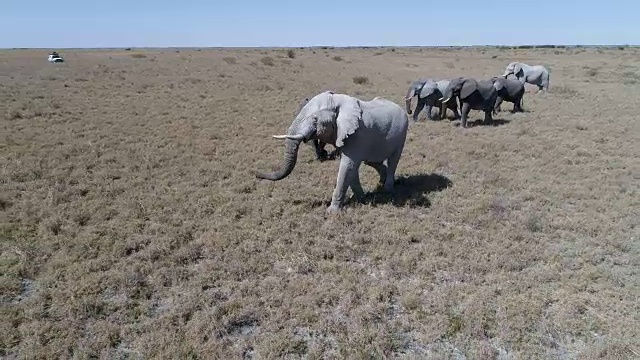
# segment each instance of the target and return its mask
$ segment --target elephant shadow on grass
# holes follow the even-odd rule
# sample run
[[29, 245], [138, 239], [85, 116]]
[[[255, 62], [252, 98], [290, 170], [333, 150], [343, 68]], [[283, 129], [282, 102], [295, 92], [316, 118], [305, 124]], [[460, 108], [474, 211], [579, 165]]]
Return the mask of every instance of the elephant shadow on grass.
[[[485, 125], [482, 118], [479, 118], [474, 120], [468, 119], [467, 121], [467, 125], [469, 128], [479, 126], [499, 126], [508, 124], [512, 121], [510, 120], [499, 118], [498, 119], [494, 118], [492, 123], [490, 124]], [[461, 123], [459, 123], [454, 126], [460, 126]]]
[[[420, 174], [404, 176], [397, 176], [394, 185], [394, 194], [384, 192], [379, 184], [374, 191], [365, 192], [364, 198], [360, 201], [356, 200], [353, 196], [344, 202], [346, 206], [355, 206], [369, 204], [373, 205], [390, 204], [400, 207], [406, 206], [413, 207], [431, 207], [431, 202], [426, 196], [428, 193], [441, 191], [451, 186], [452, 182], [447, 177], [435, 173], [431, 174]], [[314, 206], [328, 206], [331, 200], [314, 202]]]
[[[381, 184], [373, 191], [366, 193], [362, 203], [376, 205], [389, 203], [399, 207], [405, 206], [414, 207], [430, 207], [432, 202], [425, 196], [429, 193], [441, 191], [451, 186], [452, 184], [451, 180], [444, 176], [439, 174], [431, 173], [433, 174], [419, 174], [403, 176], [397, 176], [394, 185], [394, 193], [390, 194], [383, 191]], [[355, 198], [350, 200], [350, 202], [356, 202]]]

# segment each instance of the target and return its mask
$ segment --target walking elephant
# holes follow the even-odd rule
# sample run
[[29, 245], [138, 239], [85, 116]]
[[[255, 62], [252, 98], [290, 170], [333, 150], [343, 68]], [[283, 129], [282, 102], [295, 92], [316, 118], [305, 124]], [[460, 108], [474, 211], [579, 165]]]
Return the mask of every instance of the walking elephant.
[[413, 112], [413, 121], [417, 121], [420, 112], [426, 105], [427, 117], [431, 120], [435, 120], [431, 109], [435, 107], [439, 110], [438, 119], [444, 119], [447, 107], [454, 112], [455, 119], [459, 117], [457, 100], [454, 98], [447, 102], [443, 110], [441, 99], [444, 91], [449, 83], [449, 80], [441, 80], [437, 81], [427, 78], [423, 78], [412, 82], [409, 87], [405, 99], [406, 111], [410, 116], [412, 114], [411, 105], [412, 98], [416, 96], [418, 97], [415, 109]]
[[493, 113], [496, 114], [501, 111], [500, 106], [503, 101], [512, 102], [514, 105], [512, 112], [522, 112], [522, 102], [525, 91], [524, 84], [517, 80], [511, 79], [507, 79], [500, 77], [492, 77], [491, 80], [496, 88], [498, 93], [494, 107]]
[[506, 79], [510, 75], [512, 74], [523, 83], [527, 83], [538, 86], [538, 92], [543, 91], [548, 91], [549, 83], [549, 78], [550, 78], [548, 69], [542, 65], [530, 65], [520, 62], [511, 62], [506, 68], [502, 76]]
[[314, 96], [304, 105], [291, 124], [286, 135], [274, 135], [273, 138], [285, 140], [284, 162], [280, 170], [269, 173], [256, 172], [256, 178], [278, 181], [286, 178], [294, 169], [297, 159], [297, 154], [300, 143], [316, 139], [325, 143], [334, 145], [341, 150], [341, 155], [336, 184], [327, 213], [337, 213], [343, 208], [346, 193], [349, 187], [359, 201], [364, 198], [364, 193], [359, 177], [359, 168], [363, 162], [376, 170], [385, 191], [390, 192], [394, 191], [395, 174], [406, 140], [409, 120], [405, 110], [392, 101], [379, 97], [366, 101], [344, 94], [325, 91]]
[[467, 118], [470, 110], [480, 110], [485, 113], [484, 124], [489, 124], [493, 123], [492, 112], [498, 95], [498, 91], [503, 86], [499, 83], [495, 84], [488, 80], [482, 80], [478, 81], [472, 78], [459, 77], [451, 80], [445, 91], [442, 99], [443, 103], [448, 101], [454, 97], [458, 97], [461, 105], [461, 127], [467, 128]]

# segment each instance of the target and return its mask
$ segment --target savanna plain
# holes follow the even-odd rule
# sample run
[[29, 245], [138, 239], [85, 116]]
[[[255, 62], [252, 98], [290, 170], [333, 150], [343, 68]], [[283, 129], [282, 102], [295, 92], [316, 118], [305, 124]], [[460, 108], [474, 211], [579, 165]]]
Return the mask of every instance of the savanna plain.
[[[639, 359], [640, 355], [639, 193], [640, 171], [640, 48], [503, 49], [499, 48], [317, 48], [299, 49], [173, 49], [63, 50], [64, 63], [48, 64], [46, 50], [0, 50], [0, 292], [0, 354], [4, 359], [87, 358], [129, 359], [416, 358], [456, 359]], [[362, 204], [351, 200], [337, 217], [325, 214], [335, 184], [339, 160], [317, 161], [311, 146], [301, 145], [296, 169], [279, 183], [255, 179], [254, 171], [270, 171], [282, 164], [284, 145], [270, 135], [285, 133], [303, 99], [328, 89], [368, 100], [380, 95], [401, 105], [409, 83], [419, 77], [446, 78], [466, 76], [482, 79], [501, 74], [512, 60], [550, 68], [550, 91], [540, 95], [528, 84], [522, 113], [509, 113], [512, 104], [504, 103], [494, 126], [481, 125], [482, 112], [470, 112], [471, 128], [461, 129], [458, 120], [426, 121], [424, 112], [410, 125], [393, 196], [376, 189], [377, 173], [363, 165], [360, 176], [368, 196]]]

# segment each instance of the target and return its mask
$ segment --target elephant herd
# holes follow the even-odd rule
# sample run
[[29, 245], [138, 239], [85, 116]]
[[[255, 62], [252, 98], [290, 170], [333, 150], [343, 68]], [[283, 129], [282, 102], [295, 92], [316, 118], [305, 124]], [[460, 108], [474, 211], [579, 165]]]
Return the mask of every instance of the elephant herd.
[[[427, 118], [435, 120], [432, 110], [434, 106], [438, 111], [437, 119], [444, 119], [446, 115], [446, 110], [450, 109], [454, 114], [453, 119], [461, 119], [462, 128], [467, 128], [467, 118], [470, 110], [479, 110], [485, 112], [484, 123], [490, 125], [493, 121], [492, 115], [498, 112], [503, 101], [514, 103], [513, 112], [522, 112], [522, 101], [525, 91], [525, 82], [538, 86], [539, 91], [548, 90], [549, 80], [549, 72], [544, 66], [538, 65], [532, 66], [518, 62], [512, 62], [507, 67], [502, 76], [495, 76], [486, 80], [478, 80], [467, 77], [459, 77], [451, 79], [444, 79], [436, 81], [430, 78], [419, 79], [411, 83], [405, 97], [406, 110], [409, 115], [413, 114], [413, 121], [417, 121], [420, 113], [426, 105]], [[415, 111], [411, 111], [411, 102], [414, 97], [418, 98]], [[509, 79], [508, 75], [514, 75], [517, 79]], [[460, 106], [460, 113], [457, 111]]]
[[[359, 169], [362, 163], [375, 169], [379, 176], [379, 181], [385, 192], [393, 192], [396, 169], [403, 151], [408, 131], [411, 99], [418, 96], [418, 100], [412, 119], [417, 122], [419, 112], [426, 106], [428, 119], [433, 119], [433, 106], [439, 110], [438, 118], [444, 119], [447, 109], [453, 111], [454, 119], [461, 118], [461, 127], [467, 127], [467, 117], [470, 110], [479, 110], [485, 113], [484, 123], [493, 123], [492, 115], [500, 110], [500, 104], [504, 101], [514, 103], [513, 111], [522, 111], [522, 101], [525, 83], [537, 85], [540, 91], [547, 91], [549, 84], [549, 72], [544, 66], [538, 65], [531, 66], [520, 62], [511, 62], [503, 74], [487, 80], [477, 80], [466, 76], [445, 80], [420, 79], [411, 83], [404, 99], [406, 109], [391, 101], [378, 96], [367, 102], [346, 94], [324, 91], [301, 103], [297, 113], [286, 134], [272, 136], [285, 141], [284, 162], [280, 169], [270, 173], [256, 172], [256, 178], [277, 181], [286, 178], [295, 168], [300, 143], [311, 143], [315, 149], [317, 160], [325, 160], [328, 155], [324, 147], [327, 143], [333, 145], [340, 157], [340, 161], [336, 183], [327, 212], [336, 214], [343, 208], [347, 191], [350, 187], [357, 201], [363, 200], [364, 193], [359, 177]], [[513, 74], [517, 80], [507, 78]]]

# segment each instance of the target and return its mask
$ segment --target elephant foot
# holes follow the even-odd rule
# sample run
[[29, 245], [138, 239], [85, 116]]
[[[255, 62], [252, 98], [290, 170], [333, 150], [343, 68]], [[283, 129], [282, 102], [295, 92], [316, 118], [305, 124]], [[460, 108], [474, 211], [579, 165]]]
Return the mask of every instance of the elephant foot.
[[328, 158], [328, 154], [327, 150], [323, 149], [316, 153], [316, 159], [322, 161], [327, 159]]
[[385, 181], [383, 188], [384, 192], [391, 193], [395, 192], [394, 191], [394, 184], [393, 182], [389, 182]]
[[330, 215], [334, 215], [340, 213], [342, 209], [337, 205], [333, 205], [333, 204], [326, 208], [326, 213]]

